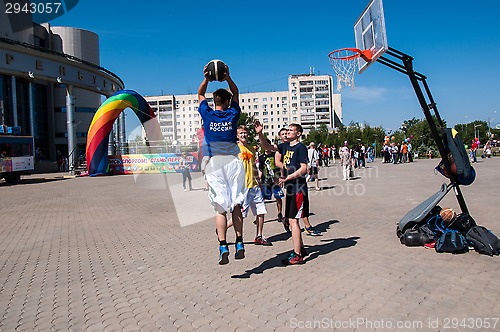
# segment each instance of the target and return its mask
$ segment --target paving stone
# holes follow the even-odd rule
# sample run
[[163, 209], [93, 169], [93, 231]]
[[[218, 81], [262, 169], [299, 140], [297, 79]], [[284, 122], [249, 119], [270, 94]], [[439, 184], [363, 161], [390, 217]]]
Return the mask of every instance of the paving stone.
[[[500, 285], [497, 281], [500, 267], [492, 264], [493, 258], [472, 252], [461, 255], [438, 254], [428, 249], [403, 247], [395, 235], [395, 224], [412, 208], [437, 191], [444, 178], [430, 175], [438, 160], [419, 160], [415, 163], [399, 165], [372, 164], [362, 172], [360, 178], [347, 184], [339, 180], [339, 166], [321, 168], [323, 182], [337, 187], [311, 195], [311, 224], [325, 231], [322, 237], [302, 236], [310, 255], [303, 266], [282, 267], [278, 255], [284, 255], [291, 250], [291, 239], [285, 239], [282, 225], [276, 222], [265, 222], [265, 233], [273, 242], [273, 246], [264, 248], [248, 245], [246, 258], [223, 267], [217, 265], [213, 215], [198, 223], [180, 228], [171, 193], [138, 184], [132, 176], [79, 178], [4, 186], [1, 182], [2, 218], [0, 231], [0, 330], [49, 331], [53, 329], [67, 331], [153, 331], [194, 330], [205, 331], [287, 330], [292, 318], [303, 321], [328, 318], [338, 321], [360, 318], [402, 320], [417, 320], [455, 316], [494, 317], [500, 310]], [[500, 214], [500, 207], [497, 203], [499, 157], [474, 164], [479, 175], [473, 185], [462, 188], [469, 209], [477, 222], [500, 234], [500, 222], [490, 216]], [[205, 192], [193, 191], [181, 209], [210, 205]], [[439, 204], [459, 210], [454, 196], [450, 193]], [[276, 205], [267, 203], [269, 219], [276, 215]], [[168, 174], [168, 182], [180, 185], [177, 174]], [[361, 196], [346, 191], [356, 186], [365, 190]], [[245, 238], [251, 237], [254, 227], [246, 224]], [[175, 259], [180, 251], [183, 259]], [[231, 231], [228, 239], [235, 240]], [[194, 179], [202, 184], [202, 177]]]

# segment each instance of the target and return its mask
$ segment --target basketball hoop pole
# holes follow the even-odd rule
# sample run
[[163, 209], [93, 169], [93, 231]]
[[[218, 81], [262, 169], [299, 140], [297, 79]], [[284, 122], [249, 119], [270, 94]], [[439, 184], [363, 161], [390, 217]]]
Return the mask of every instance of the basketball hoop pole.
[[[435, 102], [428, 87], [425, 76], [413, 70], [413, 57], [399, 51], [393, 48], [389, 47], [383, 56], [379, 57], [376, 61], [400, 72], [408, 76], [413, 87], [423, 112], [431, 130], [432, 135], [436, 143], [444, 165], [445, 169], [450, 176], [451, 185], [453, 186], [456, 197], [462, 212], [468, 214], [468, 209], [460, 189], [459, 184], [451, 174], [451, 165], [448, 158], [449, 148], [445, 145], [430, 111], [432, 108], [442, 132], [444, 128], [444, 123], [440, 116]], [[389, 55], [401, 61], [402, 64], [387, 58], [385, 55]], [[420, 85], [421, 81], [429, 101], [428, 103]]]

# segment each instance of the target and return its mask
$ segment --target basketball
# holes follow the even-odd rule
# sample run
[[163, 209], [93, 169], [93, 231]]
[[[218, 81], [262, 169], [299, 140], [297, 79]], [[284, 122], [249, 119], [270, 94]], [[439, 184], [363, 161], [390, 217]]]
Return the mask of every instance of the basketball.
[[440, 215], [443, 220], [446, 224], [450, 224], [454, 219], [456, 217], [456, 213], [450, 208], [444, 208], [440, 211]]
[[223, 81], [225, 77], [226, 71], [226, 65], [223, 61], [215, 59], [209, 62], [206, 67], [208, 73], [208, 77], [209, 81]]

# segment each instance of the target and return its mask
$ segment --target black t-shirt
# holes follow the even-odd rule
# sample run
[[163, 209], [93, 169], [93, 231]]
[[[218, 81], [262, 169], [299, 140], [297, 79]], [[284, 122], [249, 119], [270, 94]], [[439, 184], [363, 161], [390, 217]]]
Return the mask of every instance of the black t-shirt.
[[[302, 163], [308, 165], [308, 155], [306, 146], [300, 142], [292, 146], [287, 142], [279, 146], [280, 152], [283, 158], [283, 163], [285, 170], [285, 174], [287, 175], [291, 174], [300, 169]], [[296, 179], [291, 180], [286, 182], [285, 185], [287, 193], [307, 192], [307, 184], [305, 174], [304, 175]]]

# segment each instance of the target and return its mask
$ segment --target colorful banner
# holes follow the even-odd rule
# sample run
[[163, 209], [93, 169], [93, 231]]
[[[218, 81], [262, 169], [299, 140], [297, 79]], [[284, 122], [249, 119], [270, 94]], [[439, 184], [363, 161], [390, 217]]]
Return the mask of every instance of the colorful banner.
[[4, 158], [0, 158], [0, 172], [6, 172], [25, 171], [29, 171], [34, 169], [34, 157], [8, 157]]
[[[178, 165], [182, 154], [166, 153], [160, 154], [142, 154], [120, 155], [111, 155], [108, 157], [109, 163], [109, 169], [111, 174], [127, 174], [150, 173], [170, 173], [181, 172]], [[187, 153], [187, 159], [191, 172], [198, 171], [198, 156], [197, 152]]]

